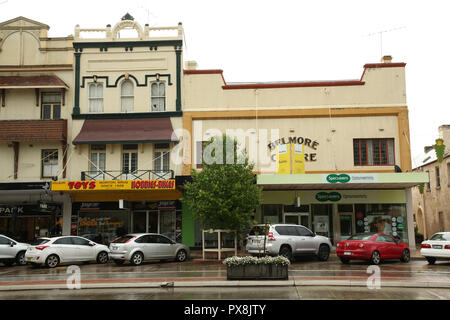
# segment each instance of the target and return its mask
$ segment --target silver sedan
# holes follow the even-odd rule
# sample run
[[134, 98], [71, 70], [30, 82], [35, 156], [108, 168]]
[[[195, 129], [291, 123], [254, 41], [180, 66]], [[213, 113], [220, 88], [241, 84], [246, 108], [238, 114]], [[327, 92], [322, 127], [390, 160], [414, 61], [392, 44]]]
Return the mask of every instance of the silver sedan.
[[120, 265], [127, 261], [128, 261], [133, 265], [140, 265], [146, 260], [164, 260], [175, 259], [176, 261], [183, 262], [187, 260], [189, 256], [189, 248], [183, 244], [177, 243], [162, 235], [151, 233], [140, 233], [138, 234], [128, 234], [113, 240], [110, 245], [110, 257], [115, 263]]

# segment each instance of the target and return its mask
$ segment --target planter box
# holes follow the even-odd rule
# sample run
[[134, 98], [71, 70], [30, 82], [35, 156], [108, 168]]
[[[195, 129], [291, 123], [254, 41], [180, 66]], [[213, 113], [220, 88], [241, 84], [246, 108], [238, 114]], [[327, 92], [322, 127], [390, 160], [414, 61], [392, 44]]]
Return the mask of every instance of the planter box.
[[268, 280], [288, 280], [288, 265], [268, 264], [246, 264], [248, 265], [227, 266], [227, 280], [261, 280], [265, 279]]

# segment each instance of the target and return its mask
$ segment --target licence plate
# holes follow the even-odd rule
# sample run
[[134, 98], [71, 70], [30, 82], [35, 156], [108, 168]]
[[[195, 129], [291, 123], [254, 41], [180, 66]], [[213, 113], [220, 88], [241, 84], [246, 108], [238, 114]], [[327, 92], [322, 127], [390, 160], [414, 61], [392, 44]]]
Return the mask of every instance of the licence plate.
[[27, 261], [30, 262], [32, 261], [32, 258], [27, 258]]
[[344, 252], [344, 255], [352, 255], [352, 252]]
[[442, 245], [432, 245], [432, 248], [437, 249], [442, 249]]
[[262, 241], [260, 240], [253, 240], [253, 244], [257, 245], [261, 244]]
[[118, 247], [114, 246], [113, 245], [112, 250], [118, 250]]

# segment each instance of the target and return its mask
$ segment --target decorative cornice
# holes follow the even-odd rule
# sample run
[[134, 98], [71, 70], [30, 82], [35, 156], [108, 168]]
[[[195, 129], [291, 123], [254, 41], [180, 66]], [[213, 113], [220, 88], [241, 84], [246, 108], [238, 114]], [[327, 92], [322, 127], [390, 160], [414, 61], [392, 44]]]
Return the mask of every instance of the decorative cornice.
[[[104, 79], [106, 84], [106, 88], [116, 88], [118, 85], [119, 81], [123, 78], [125, 78], [125, 74], [124, 74], [120, 76], [115, 80], [114, 84], [110, 84], [109, 81], [109, 76], [99, 76], [95, 75], [91, 76], [84, 76], [82, 77], [82, 81], [81, 88], [85, 88], [85, 80], [88, 79]], [[138, 87], [144, 87], [148, 86], [148, 79], [150, 78], [167, 77], [168, 79], [168, 85], [170, 86], [174, 84], [171, 81], [171, 75], [169, 74], [161, 74], [155, 73], [157, 74], [149, 74], [145, 75], [145, 82], [143, 83], [139, 83], [139, 82], [135, 76], [129, 74], [128, 76], [133, 79]]]
[[147, 118], [158, 118], [179, 117], [183, 117], [183, 111], [178, 111], [172, 112], [151, 112], [129, 113], [112, 113], [90, 114], [72, 114], [72, 120], [82, 120], [91, 119], [95, 120], [98, 119], [124, 119]]

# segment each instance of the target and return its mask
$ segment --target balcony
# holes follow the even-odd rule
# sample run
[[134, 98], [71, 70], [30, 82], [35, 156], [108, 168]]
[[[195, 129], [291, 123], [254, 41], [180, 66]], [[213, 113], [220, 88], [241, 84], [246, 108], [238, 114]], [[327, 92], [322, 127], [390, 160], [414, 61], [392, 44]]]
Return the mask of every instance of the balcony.
[[88, 180], [163, 180], [174, 179], [174, 170], [138, 170], [131, 172], [126, 172], [119, 170], [107, 170], [103, 171], [81, 171], [81, 181]]
[[51, 142], [58, 141], [65, 142], [67, 135], [67, 120], [4, 120], [0, 121], [0, 142], [4, 142], [8, 143], [15, 142]]

